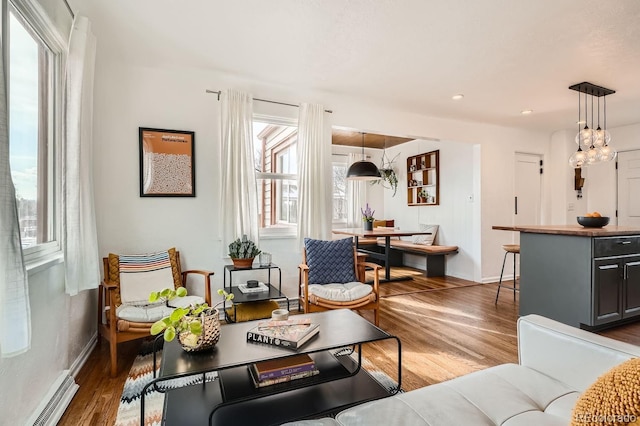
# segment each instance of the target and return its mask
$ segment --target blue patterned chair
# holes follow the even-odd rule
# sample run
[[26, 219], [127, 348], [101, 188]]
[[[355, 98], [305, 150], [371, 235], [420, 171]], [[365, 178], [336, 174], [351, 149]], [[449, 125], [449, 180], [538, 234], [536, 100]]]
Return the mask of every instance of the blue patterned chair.
[[[304, 242], [303, 261], [299, 266], [301, 273], [301, 281], [300, 302], [304, 309], [305, 313], [323, 311], [334, 309], [365, 309], [374, 311], [374, 325], [379, 326], [379, 272], [380, 266], [372, 263], [360, 262], [350, 238], [328, 241], [305, 238]], [[374, 280], [372, 285], [363, 283], [365, 266], [374, 270]]]

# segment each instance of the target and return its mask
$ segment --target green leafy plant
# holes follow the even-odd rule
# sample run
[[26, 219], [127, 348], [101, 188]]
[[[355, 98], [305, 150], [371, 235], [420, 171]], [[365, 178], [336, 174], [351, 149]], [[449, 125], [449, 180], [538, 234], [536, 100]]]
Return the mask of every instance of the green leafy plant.
[[371, 182], [372, 185], [379, 184], [383, 186], [384, 188], [393, 190], [393, 196], [395, 196], [397, 192], [398, 184], [398, 180], [397, 175], [393, 167], [395, 161], [399, 154], [396, 155], [393, 159], [389, 160], [386, 156], [386, 152], [383, 152], [380, 170], [381, 179], [377, 180]]
[[247, 238], [247, 235], [243, 235], [241, 239], [239, 238], [229, 244], [229, 256], [236, 259], [253, 258], [262, 252], [255, 244], [255, 243]]
[[[196, 341], [198, 336], [202, 335], [202, 324], [199, 317], [213, 313], [222, 302], [233, 300], [234, 295], [226, 292], [222, 289], [218, 289], [218, 294], [223, 296], [223, 300], [210, 308], [207, 303], [193, 304], [186, 307], [181, 307], [175, 308], [169, 316], [155, 322], [151, 327], [150, 331], [152, 335], [157, 335], [164, 332], [164, 340], [168, 342], [172, 341], [178, 333], [188, 332], [195, 337]], [[165, 303], [177, 297], [183, 297], [187, 295], [187, 291], [185, 287], [180, 287], [177, 289], [166, 288], [159, 292], [152, 292], [149, 297], [149, 302], [165, 301]]]

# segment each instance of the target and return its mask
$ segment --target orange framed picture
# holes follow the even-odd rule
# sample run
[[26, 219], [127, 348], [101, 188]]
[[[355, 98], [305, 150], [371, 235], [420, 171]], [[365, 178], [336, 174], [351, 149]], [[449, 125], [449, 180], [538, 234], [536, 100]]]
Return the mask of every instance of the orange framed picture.
[[169, 197], [174, 196], [195, 197], [195, 169], [194, 154], [195, 132], [147, 128], [139, 127], [140, 180], [140, 197]]

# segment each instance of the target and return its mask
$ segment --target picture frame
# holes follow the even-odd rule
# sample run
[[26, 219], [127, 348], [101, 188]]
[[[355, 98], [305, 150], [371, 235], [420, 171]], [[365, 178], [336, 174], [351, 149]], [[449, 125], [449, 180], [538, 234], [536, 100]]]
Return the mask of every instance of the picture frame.
[[191, 131], [174, 130], [139, 127], [140, 197], [195, 197], [195, 132]]

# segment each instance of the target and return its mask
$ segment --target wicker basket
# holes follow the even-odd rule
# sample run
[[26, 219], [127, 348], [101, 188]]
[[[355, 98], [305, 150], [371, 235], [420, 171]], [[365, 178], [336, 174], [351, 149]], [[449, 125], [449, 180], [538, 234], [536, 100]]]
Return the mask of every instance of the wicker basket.
[[237, 269], [247, 269], [251, 268], [255, 258], [251, 257], [252, 258], [231, 258], [234, 266]]
[[209, 309], [202, 315], [198, 317], [202, 324], [202, 333], [194, 343], [195, 338], [191, 333], [187, 331], [179, 333], [178, 336], [179, 341], [185, 351], [190, 352], [202, 351], [213, 348], [219, 340], [220, 336], [220, 330], [219, 313], [217, 309]]

